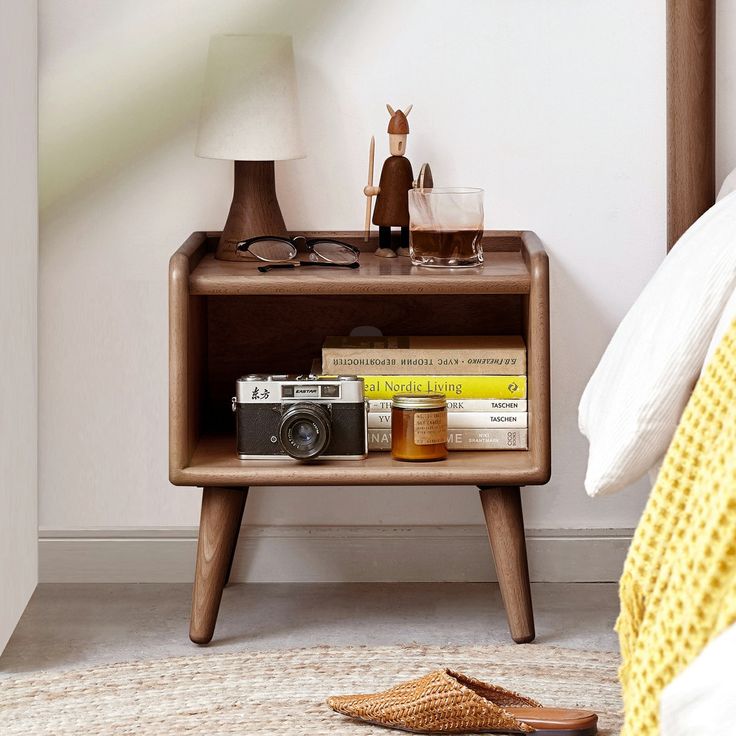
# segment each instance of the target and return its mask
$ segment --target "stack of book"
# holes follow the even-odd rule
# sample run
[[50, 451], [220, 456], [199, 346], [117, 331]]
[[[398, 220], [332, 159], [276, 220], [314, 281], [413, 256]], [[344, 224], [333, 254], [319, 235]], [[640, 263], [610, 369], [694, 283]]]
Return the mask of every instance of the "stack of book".
[[369, 406], [368, 422], [369, 450], [391, 450], [391, 399], [394, 394], [439, 392], [446, 394], [448, 406], [448, 450], [528, 449], [526, 349], [521, 336], [433, 337], [328, 337], [323, 346], [321, 365], [312, 369], [323, 375], [353, 374], [363, 377]]

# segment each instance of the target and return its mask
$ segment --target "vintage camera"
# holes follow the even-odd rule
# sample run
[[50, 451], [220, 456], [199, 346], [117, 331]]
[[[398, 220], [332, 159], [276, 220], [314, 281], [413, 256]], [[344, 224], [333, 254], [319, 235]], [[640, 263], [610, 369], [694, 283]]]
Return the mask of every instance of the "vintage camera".
[[237, 453], [241, 459], [279, 459], [287, 456], [299, 460], [329, 459], [338, 460], [364, 459], [367, 455], [367, 420], [362, 377], [342, 376], [332, 380], [311, 377], [257, 375], [242, 376], [236, 383], [236, 395], [233, 399], [233, 409], [236, 413], [237, 427]]

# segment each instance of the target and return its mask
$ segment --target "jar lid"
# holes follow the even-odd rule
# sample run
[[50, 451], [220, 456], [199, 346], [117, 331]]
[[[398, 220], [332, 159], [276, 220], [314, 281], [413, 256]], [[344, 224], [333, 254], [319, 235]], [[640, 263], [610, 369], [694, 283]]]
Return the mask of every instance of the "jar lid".
[[415, 394], [409, 393], [403, 393], [399, 394], [395, 394], [392, 399], [392, 407], [403, 409], [435, 409], [446, 408], [446, 398], [445, 394], [439, 393]]

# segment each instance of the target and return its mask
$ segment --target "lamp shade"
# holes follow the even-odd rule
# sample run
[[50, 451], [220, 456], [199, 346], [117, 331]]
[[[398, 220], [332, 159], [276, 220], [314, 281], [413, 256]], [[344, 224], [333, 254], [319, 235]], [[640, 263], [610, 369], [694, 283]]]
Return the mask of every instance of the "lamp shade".
[[247, 161], [269, 161], [301, 158], [305, 155], [302, 142], [292, 41], [289, 35], [219, 35], [211, 37], [196, 150], [199, 157]]

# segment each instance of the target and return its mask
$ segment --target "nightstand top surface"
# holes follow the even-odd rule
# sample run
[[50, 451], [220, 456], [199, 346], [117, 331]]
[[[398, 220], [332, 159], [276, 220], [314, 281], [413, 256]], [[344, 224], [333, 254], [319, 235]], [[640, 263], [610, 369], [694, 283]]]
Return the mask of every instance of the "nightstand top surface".
[[[194, 295], [302, 294], [525, 294], [530, 292], [531, 277], [519, 235], [517, 249], [495, 250], [499, 243], [513, 246], [513, 237], [505, 233], [497, 235], [490, 233], [485, 238], [485, 264], [476, 268], [442, 269], [412, 266], [408, 258], [379, 258], [370, 251], [361, 253], [359, 270], [301, 267], [303, 268], [274, 270], [266, 273], [259, 272], [257, 267], [264, 264], [254, 259], [237, 262], [216, 260], [212, 251], [206, 253], [191, 271], [189, 278], [189, 292]], [[359, 240], [352, 233], [351, 241]]]

